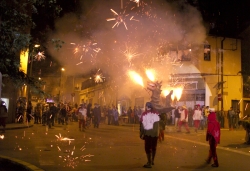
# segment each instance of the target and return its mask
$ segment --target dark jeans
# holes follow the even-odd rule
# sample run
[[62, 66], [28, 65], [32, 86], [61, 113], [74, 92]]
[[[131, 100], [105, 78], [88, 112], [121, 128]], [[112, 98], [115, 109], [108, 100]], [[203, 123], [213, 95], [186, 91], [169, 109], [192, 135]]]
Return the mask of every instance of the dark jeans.
[[232, 129], [234, 126], [234, 118], [233, 117], [229, 117], [228, 119], [229, 125], [229, 129]]
[[145, 135], [144, 139], [145, 143], [145, 150], [146, 154], [148, 154], [152, 152], [156, 152], [157, 143], [158, 137], [153, 137]]
[[220, 124], [221, 128], [224, 128], [224, 117], [222, 115], [220, 118]]

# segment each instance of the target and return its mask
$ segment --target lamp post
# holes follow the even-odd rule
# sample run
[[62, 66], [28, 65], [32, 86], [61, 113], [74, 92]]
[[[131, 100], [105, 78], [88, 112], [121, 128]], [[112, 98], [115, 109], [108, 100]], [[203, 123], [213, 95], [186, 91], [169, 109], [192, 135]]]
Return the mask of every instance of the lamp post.
[[[35, 44], [32, 50], [31, 57], [30, 65], [29, 72], [29, 77], [32, 77], [33, 63], [34, 59], [33, 54], [34, 56], [34, 49], [40, 47], [40, 45], [39, 44]], [[31, 100], [31, 90], [29, 85], [28, 88], [28, 100]]]
[[62, 90], [63, 86], [62, 85], [62, 80], [63, 72], [66, 70], [63, 68], [61, 68], [60, 76], [59, 89], [59, 99], [58, 99], [60, 103], [61, 99], [61, 96], [63, 91]]

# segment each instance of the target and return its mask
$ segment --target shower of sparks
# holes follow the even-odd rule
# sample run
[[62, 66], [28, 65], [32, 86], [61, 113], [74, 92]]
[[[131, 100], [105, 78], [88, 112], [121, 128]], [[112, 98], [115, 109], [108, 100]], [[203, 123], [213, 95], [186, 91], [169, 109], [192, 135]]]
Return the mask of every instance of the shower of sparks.
[[126, 48], [124, 52], [123, 53], [128, 61], [131, 67], [131, 62], [132, 58], [136, 57], [137, 56], [141, 54], [139, 53], [134, 52], [136, 51], [136, 48], [134, 47], [129, 47], [126, 43]]
[[96, 57], [96, 56], [100, 51], [101, 50], [98, 46], [97, 48], [97, 43], [94, 42], [94, 44], [91, 40], [87, 42], [88, 43], [83, 45], [83, 44], [70, 43], [71, 45], [76, 46], [73, 51], [73, 52], [75, 55], [78, 54], [80, 55], [80, 60], [81, 60], [83, 56], [90, 55], [92, 57]]
[[119, 15], [119, 14], [112, 9], [110, 9], [113, 13], [115, 16], [115, 18], [110, 18], [105, 20], [110, 21], [111, 21], [115, 20], [116, 22], [112, 27], [113, 29], [116, 25], [117, 27], [121, 24], [119, 23], [123, 23], [127, 31], [129, 29], [127, 27], [124, 19], [126, 16]]
[[103, 78], [102, 74], [96, 74], [94, 77], [96, 83], [98, 83], [103, 82]]
[[46, 58], [44, 54], [44, 50], [43, 52], [39, 52], [34, 56], [34, 60], [39, 61], [44, 60]]
[[68, 137], [62, 137], [60, 133], [58, 134], [60, 135], [55, 135], [57, 138], [57, 140], [62, 141], [69, 141], [69, 143], [74, 140], [76, 139], [66, 138]]
[[62, 158], [63, 162], [64, 164], [65, 162], [65, 166], [68, 167], [74, 168], [77, 167], [77, 166], [79, 163], [78, 157], [74, 157], [73, 155], [74, 155], [75, 146], [71, 152], [69, 151], [68, 150], [68, 154], [63, 156], [59, 156], [59, 158]]
[[97, 72], [94, 76], [95, 83], [100, 83], [104, 81], [103, 79], [105, 79], [105, 76], [104, 78], [102, 73], [99, 73], [100, 69], [99, 68]]

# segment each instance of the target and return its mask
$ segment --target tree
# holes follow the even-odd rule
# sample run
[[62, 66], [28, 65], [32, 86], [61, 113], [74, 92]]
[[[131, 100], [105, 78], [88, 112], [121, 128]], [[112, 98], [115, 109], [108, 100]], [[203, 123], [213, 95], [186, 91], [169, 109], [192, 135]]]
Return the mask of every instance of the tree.
[[39, 80], [31, 77], [20, 69], [20, 60], [19, 56], [21, 51], [25, 51], [33, 46], [36, 39], [30, 34], [31, 30], [35, 28], [36, 24], [32, 17], [33, 14], [38, 14], [38, 9], [45, 10], [49, 11], [49, 15], [54, 18], [58, 15], [61, 10], [60, 6], [56, 2], [56, 0], [23, 0], [19, 1], [13, 0], [1, 0], [0, 3], [0, 71], [4, 77], [10, 78], [17, 86], [21, 85], [25, 83], [30, 85], [35, 89], [39, 90], [41, 83]]

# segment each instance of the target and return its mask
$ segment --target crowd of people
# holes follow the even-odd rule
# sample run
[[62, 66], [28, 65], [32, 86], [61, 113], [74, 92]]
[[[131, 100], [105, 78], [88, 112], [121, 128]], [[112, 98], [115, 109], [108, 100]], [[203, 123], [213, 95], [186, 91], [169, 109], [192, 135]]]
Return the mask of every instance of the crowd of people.
[[92, 123], [94, 128], [99, 128], [99, 123], [106, 123], [109, 125], [114, 125], [118, 126], [119, 122], [120, 116], [124, 117], [125, 115], [127, 118], [127, 123], [139, 123], [139, 119], [142, 112], [140, 107], [134, 107], [133, 110], [130, 106], [127, 111], [123, 108], [122, 112], [123, 113], [119, 114], [118, 109], [115, 105], [109, 106], [101, 106], [95, 102], [93, 106], [91, 103], [83, 103], [79, 105], [70, 103], [60, 103], [56, 106], [55, 103], [46, 103], [38, 102], [34, 107], [30, 101], [27, 104], [27, 108], [22, 101], [18, 101], [16, 111], [16, 123], [21, 123], [34, 121], [34, 124], [38, 124], [47, 125], [50, 129], [56, 123], [58, 124], [67, 125], [69, 121], [75, 122], [79, 122], [79, 130], [83, 131], [88, 128]]
[[[186, 109], [188, 108], [184, 105], [185, 106], [176, 106], [175, 110], [172, 111], [171, 116], [171, 121], [173, 121], [169, 124], [175, 125], [179, 132], [182, 125], [184, 125], [188, 133], [190, 132], [188, 127], [194, 127], [195, 133], [198, 129], [203, 130], [207, 125], [207, 119], [210, 112], [209, 110], [210, 110], [209, 106], [201, 106], [198, 104], [194, 106], [194, 109], [190, 108]], [[225, 128], [225, 121], [228, 121], [229, 129], [229, 130], [238, 129], [239, 127], [239, 123], [238, 125], [239, 120], [243, 118], [242, 114], [239, 109], [235, 110], [231, 106], [230, 110], [226, 111], [223, 109], [214, 113], [216, 113], [216, 119], [217, 119], [219, 123], [221, 128]], [[165, 123], [170, 123], [168, 122], [167, 122]]]
[[[93, 123], [94, 127], [98, 128], [100, 123], [106, 123], [109, 125], [119, 125], [119, 117], [123, 123], [134, 124], [139, 124], [139, 121], [143, 112], [143, 108], [139, 106], [134, 106], [134, 108], [128, 107], [128, 109], [122, 106], [120, 114], [119, 115], [118, 109], [115, 105], [109, 106], [101, 106], [95, 102], [92, 108], [92, 103], [83, 103], [79, 105], [70, 103], [59, 103], [57, 106], [53, 103], [38, 103], [33, 107], [31, 102], [28, 102], [26, 109], [22, 102], [18, 102], [16, 112], [16, 122], [18, 123], [29, 122], [34, 119], [34, 124], [39, 124], [48, 125], [51, 129], [55, 122], [62, 125], [66, 124], [70, 121], [79, 122], [79, 129], [83, 130], [89, 127], [90, 124]], [[194, 131], [202, 130], [206, 127], [207, 123], [207, 119], [209, 112], [209, 106], [201, 106], [197, 103], [192, 110], [192, 108], [187, 108], [185, 105], [181, 106], [176, 106], [176, 108], [170, 112], [161, 114], [161, 127], [164, 131], [166, 125], [173, 125], [177, 128], [177, 132], [181, 132], [181, 128], [185, 127], [187, 133], [190, 133], [190, 127], [194, 127]], [[228, 121], [229, 130], [231, 130], [239, 128], [238, 122], [242, 117], [240, 110], [235, 110], [231, 107], [228, 111], [221, 110], [216, 112], [216, 117], [219, 123], [221, 128], [225, 128], [225, 121]], [[163, 141], [165, 137], [161, 137], [161, 141]], [[24, 116], [26, 116], [26, 120], [24, 122]]]

